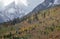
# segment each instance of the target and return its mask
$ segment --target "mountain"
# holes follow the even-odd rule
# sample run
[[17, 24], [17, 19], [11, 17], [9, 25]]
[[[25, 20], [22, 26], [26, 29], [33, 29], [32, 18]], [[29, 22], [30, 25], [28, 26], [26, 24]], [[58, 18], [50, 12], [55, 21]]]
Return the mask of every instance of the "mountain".
[[[51, 7], [54, 6], [54, 1], [56, 0], [44, 0], [40, 3], [39, 1], [39, 3], [33, 0], [34, 1], [30, 1], [30, 0], [28, 1], [32, 4], [30, 4], [27, 6], [18, 4], [17, 6], [14, 1], [13, 3], [12, 3], [7, 6], [6, 6], [0, 10], [0, 18], [1, 22], [0, 23], [3, 22], [6, 22], [14, 19], [19, 17], [20, 18], [21, 18], [26, 15], [29, 14], [31, 13], [29, 12], [37, 12], [37, 11], [46, 9]], [[37, 3], [32, 3], [34, 2], [35, 2]], [[36, 4], [36, 5], [35, 6], [35, 4]], [[2, 21], [2, 20], [3, 20], [4, 21]]]
[[[24, 20], [21, 22], [17, 24], [13, 25], [7, 23], [6, 25], [5, 23], [2, 25], [0, 25], [0, 39], [3, 39], [1, 38], [5, 39], [9, 38], [7, 39], [60, 39], [60, 4], [59, 6], [55, 6], [51, 8], [40, 11], [36, 12], [38, 14], [34, 14], [36, 13], [30, 15], [30, 17], [28, 14], [29, 17], [25, 19], [25, 18], [23, 18]], [[14, 22], [15, 22], [15, 21], [14, 20]], [[1, 27], [2, 26], [4, 27]]]
[[54, 5], [54, 1], [56, 0], [45, 0], [44, 2], [40, 4], [36, 7], [34, 8], [33, 12], [40, 11], [38, 10], [42, 10], [52, 7]]

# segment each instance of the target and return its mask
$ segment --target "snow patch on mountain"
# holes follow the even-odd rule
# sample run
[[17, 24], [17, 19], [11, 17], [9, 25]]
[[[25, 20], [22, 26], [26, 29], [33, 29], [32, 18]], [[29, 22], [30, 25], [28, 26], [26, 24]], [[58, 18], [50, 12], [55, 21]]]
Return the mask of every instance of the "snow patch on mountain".
[[28, 6], [28, 1], [26, 0], [15, 0], [15, 4], [18, 5], [18, 4]]
[[57, 5], [59, 5], [60, 4], [60, 0], [55, 0], [54, 4]]
[[[13, 0], [13, 1], [9, 0], [9, 3], [4, 2], [4, 3], [0, 2], [1, 3], [0, 5], [0, 24], [1, 22], [5, 22], [13, 19], [19, 17], [20, 18], [28, 14], [29, 12], [31, 12], [36, 6], [40, 5], [40, 7], [36, 9], [43, 9], [43, 8], [46, 8], [58, 2], [57, 1], [55, 3], [54, 0], [52, 1], [52, 0], [42, 0], [42, 1], [41, 0]], [[2, 3], [3, 5], [1, 5]], [[2, 6], [3, 8], [1, 8]], [[6, 1], [6, 0], [5, 0]], [[8, 1], [8, 0], [7, 1]], [[54, 2], [54, 3], [53, 2]], [[5, 3], [5, 4], [4, 3]]]

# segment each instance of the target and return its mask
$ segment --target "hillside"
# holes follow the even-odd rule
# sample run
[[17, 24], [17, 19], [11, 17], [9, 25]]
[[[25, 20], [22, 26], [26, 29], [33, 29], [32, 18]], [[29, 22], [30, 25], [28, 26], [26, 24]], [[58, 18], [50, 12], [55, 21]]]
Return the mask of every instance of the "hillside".
[[1, 25], [0, 23], [1, 28], [0, 26], [0, 39], [60, 39], [60, 6], [55, 6], [55, 7], [41, 11], [34, 13], [28, 17], [26, 18], [22, 18], [24, 19], [26, 20], [24, 20], [20, 23], [13, 25], [9, 24], [5, 24]]

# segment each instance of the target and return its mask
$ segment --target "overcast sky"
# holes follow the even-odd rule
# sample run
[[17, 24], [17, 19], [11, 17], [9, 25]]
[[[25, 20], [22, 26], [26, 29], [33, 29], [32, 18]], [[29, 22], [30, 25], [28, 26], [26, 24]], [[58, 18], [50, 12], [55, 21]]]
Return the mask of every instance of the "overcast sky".
[[15, 1], [16, 4], [18, 4], [18, 3], [22, 5], [28, 6], [28, 4], [32, 5], [30, 4], [35, 5], [39, 3], [42, 3], [44, 0], [41, 1], [41, 0], [0, 0], [0, 7], [9, 5], [11, 3], [14, 1]]
[[[29, 6], [29, 5], [34, 7], [39, 4], [45, 1], [46, 0], [0, 0], [0, 8], [1, 8], [8, 5], [14, 1], [15, 1], [15, 4], [21, 4], [19, 5]], [[60, 0], [55, 0], [54, 4], [60, 4]]]

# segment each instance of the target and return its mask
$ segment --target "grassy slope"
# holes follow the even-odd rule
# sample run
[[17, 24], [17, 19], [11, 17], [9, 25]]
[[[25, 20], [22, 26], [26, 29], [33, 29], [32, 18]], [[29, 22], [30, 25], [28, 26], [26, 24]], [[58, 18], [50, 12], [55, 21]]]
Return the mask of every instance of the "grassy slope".
[[[21, 39], [21, 38], [26, 39], [60, 39], [60, 6], [56, 6], [56, 7], [49, 9], [37, 12], [39, 14], [33, 14], [28, 18], [22, 22], [15, 25], [9, 25], [10, 26], [6, 28], [5, 26], [4, 29], [2, 29], [4, 28], [0, 29], [0, 35], [2, 31], [3, 32], [2, 36], [4, 36], [4, 33], [6, 35], [10, 34], [10, 32], [14, 35], [11, 35], [11, 39], [12, 37], [16, 37], [13, 39], [17, 38], [19, 39], [18, 37], [21, 37], [19, 38]], [[17, 33], [18, 32], [17, 34], [16, 31], [15, 27], [19, 28], [18, 29]], [[13, 28], [11, 27], [13, 26]], [[7, 31], [7, 29], [8, 29], [8, 30]], [[8, 31], [9, 31], [9, 32], [8, 33]], [[7, 33], [9, 34], [6, 34]]]

